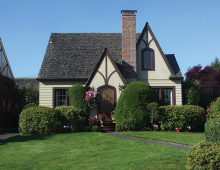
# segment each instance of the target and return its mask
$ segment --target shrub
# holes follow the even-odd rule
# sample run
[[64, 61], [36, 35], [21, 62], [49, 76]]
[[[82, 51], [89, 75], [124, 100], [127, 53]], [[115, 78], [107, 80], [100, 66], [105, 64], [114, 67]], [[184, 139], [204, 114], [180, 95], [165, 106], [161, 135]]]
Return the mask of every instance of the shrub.
[[210, 118], [212, 118], [216, 117], [220, 115], [220, 97], [219, 97], [216, 102], [211, 103], [211, 106], [210, 106], [208, 114]]
[[83, 117], [79, 115], [78, 116], [74, 116], [71, 120], [71, 130], [74, 132], [78, 132], [83, 131], [85, 126], [86, 126], [86, 117]]
[[189, 88], [187, 91], [187, 96], [186, 94], [187, 100], [187, 105], [199, 105], [200, 99], [200, 89], [193, 87]]
[[147, 110], [149, 113], [150, 120], [151, 126], [155, 125], [159, 123], [159, 115], [160, 117], [159, 110], [159, 105], [157, 103], [153, 102], [151, 103], [146, 106]]
[[30, 107], [22, 111], [19, 117], [19, 132], [20, 130], [22, 134], [25, 135], [29, 134], [29, 130], [33, 129], [36, 134], [40, 134], [45, 133], [45, 134], [49, 133], [53, 130], [56, 131], [60, 131], [62, 130], [61, 117], [58, 111], [52, 108], [46, 107], [37, 106], [33, 107]]
[[56, 111], [57, 109], [62, 116], [62, 120], [61, 121], [63, 126], [70, 125], [72, 117], [76, 117], [81, 116], [83, 117], [86, 116], [84, 112], [80, 109], [76, 107], [72, 106], [59, 106], [55, 108]]
[[26, 109], [30, 107], [38, 106], [38, 105], [34, 103], [30, 103], [26, 105], [25, 105], [23, 109]]
[[94, 132], [99, 132], [99, 126], [96, 125], [92, 127], [91, 131]]
[[68, 95], [70, 98], [71, 102], [73, 106], [79, 108], [87, 115], [88, 115], [88, 108], [87, 104], [83, 102], [83, 100], [86, 96], [86, 91], [82, 85], [78, 84], [74, 85], [68, 90]]
[[206, 121], [205, 126], [205, 136], [207, 141], [212, 141], [210, 142], [216, 143], [220, 145], [220, 117], [216, 117], [218, 118], [210, 118]]
[[85, 126], [83, 130], [83, 132], [91, 132], [91, 127], [89, 126]]
[[212, 142], [208, 142], [205, 141], [201, 142], [192, 147], [188, 153], [187, 154], [187, 169], [192, 170], [198, 169], [203, 170], [212, 169], [216, 170], [220, 169], [220, 145], [213, 144]]
[[131, 83], [125, 87], [120, 96], [116, 107], [114, 111], [114, 115], [116, 123], [117, 124], [123, 125], [126, 120], [132, 119], [134, 124], [135, 129], [143, 129], [143, 127], [148, 126], [149, 126], [149, 115], [147, 111], [146, 110], [146, 106], [150, 103], [155, 101], [155, 96], [150, 87], [144, 83], [142, 82], [137, 81]]
[[171, 131], [176, 128], [180, 129], [182, 131], [186, 130], [187, 127], [190, 126], [194, 132], [196, 130], [202, 131], [204, 130], [205, 118], [206, 113], [204, 109], [199, 106], [189, 105], [183, 105], [181, 106], [173, 105], [171, 106], [162, 106], [159, 108], [160, 110], [161, 119], [160, 122], [162, 130], [166, 130]]

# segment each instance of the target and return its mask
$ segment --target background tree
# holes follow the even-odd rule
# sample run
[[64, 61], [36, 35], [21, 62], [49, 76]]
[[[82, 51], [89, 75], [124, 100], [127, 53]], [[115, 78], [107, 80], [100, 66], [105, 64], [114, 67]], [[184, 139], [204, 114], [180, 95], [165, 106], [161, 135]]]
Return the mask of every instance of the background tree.
[[216, 57], [214, 61], [215, 62], [211, 62], [211, 66], [217, 71], [220, 71], [220, 62], [218, 58]]
[[27, 84], [25, 91], [25, 94], [27, 103], [34, 103], [38, 105], [39, 105], [39, 93], [38, 86], [33, 86], [33, 84]]
[[206, 66], [203, 70], [201, 65], [197, 65], [199, 66], [194, 66], [193, 68], [189, 68], [185, 75], [186, 77], [186, 81], [191, 81], [198, 80], [201, 88], [203, 92], [204, 92], [210, 97], [211, 101], [215, 101], [220, 95], [220, 71], [216, 71], [212, 66]]

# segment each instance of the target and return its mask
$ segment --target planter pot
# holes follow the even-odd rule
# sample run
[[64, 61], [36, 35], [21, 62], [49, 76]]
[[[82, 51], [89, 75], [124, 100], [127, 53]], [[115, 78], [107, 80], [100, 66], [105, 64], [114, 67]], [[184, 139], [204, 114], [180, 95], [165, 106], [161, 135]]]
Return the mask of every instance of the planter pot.
[[104, 125], [104, 121], [102, 120], [100, 120], [101, 126], [100, 124], [101, 127], [104, 126], [103, 123]]

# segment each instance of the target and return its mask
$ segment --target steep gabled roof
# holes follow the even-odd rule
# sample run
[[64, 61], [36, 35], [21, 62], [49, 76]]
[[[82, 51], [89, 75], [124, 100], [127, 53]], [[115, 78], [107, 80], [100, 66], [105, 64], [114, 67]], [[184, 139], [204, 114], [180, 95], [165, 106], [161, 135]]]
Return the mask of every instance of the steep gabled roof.
[[165, 55], [160, 46], [149, 25], [147, 21], [147, 23], [145, 25], [144, 29], [143, 29], [141, 34], [137, 42], [137, 43], [136, 47], [138, 47], [140, 43], [143, 39], [144, 33], [145, 35], [145, 32], [149, 31], [152, 37], [153, 38], [149, 43], [145, 42], [146, 46], [150, 46], [149, 45], [153, 39], [155, 42], [156, 44], [156, 45], [160, 52], [164, 60], [164, 61], [166, 64], [171, 73], [170, 79], [183, 79], [183, 77], [178, 64], [174, 55], [175, 54], [171, 54]]
[[[59, 33], [52, 33], [49, 41], [44, 59], [37, 79], [41, 80], [42, 79], [88, 79], [92, 72], [98, 61], [102, 55], [104, 49], [107, 48], [110, 53], [112, 58], [118, 67], [121, 72], [122, 68], [122, 37], [121, 33], [69, 33], [65, 34]], [[138, 38], [140, 34], [137, 34], [137, 40]]]
[[8, 60], [6, 53], [4, 49], [3, 43], [2, 42], [0, 37], [0, 54], [1, 52], [0, 57], [0, 76], [3, 76], [10, 79], [15, 82], [13, 74]]

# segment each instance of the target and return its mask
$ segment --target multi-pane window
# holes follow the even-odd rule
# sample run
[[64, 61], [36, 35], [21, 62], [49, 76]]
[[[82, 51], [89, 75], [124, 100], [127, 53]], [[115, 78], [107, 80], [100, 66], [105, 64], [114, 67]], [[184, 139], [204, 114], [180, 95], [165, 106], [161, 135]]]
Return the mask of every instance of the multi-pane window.
[[68, 89], [63, 89], [63, 88], [61, 89], [57, 88], [55, 89], [54, 90], [54, 107], [61, 106], [72, 106], [71, 102], [68, 95]]
[[164, 88], [160, 87], [162, 88], [152, 88], [152, 90], [154, 93], [157, 101], [159, 105], [163, 106], [166, 105], [173, 105], [174, 103], [173, 94], [173, 90], [175, 89], [171, 88]]

